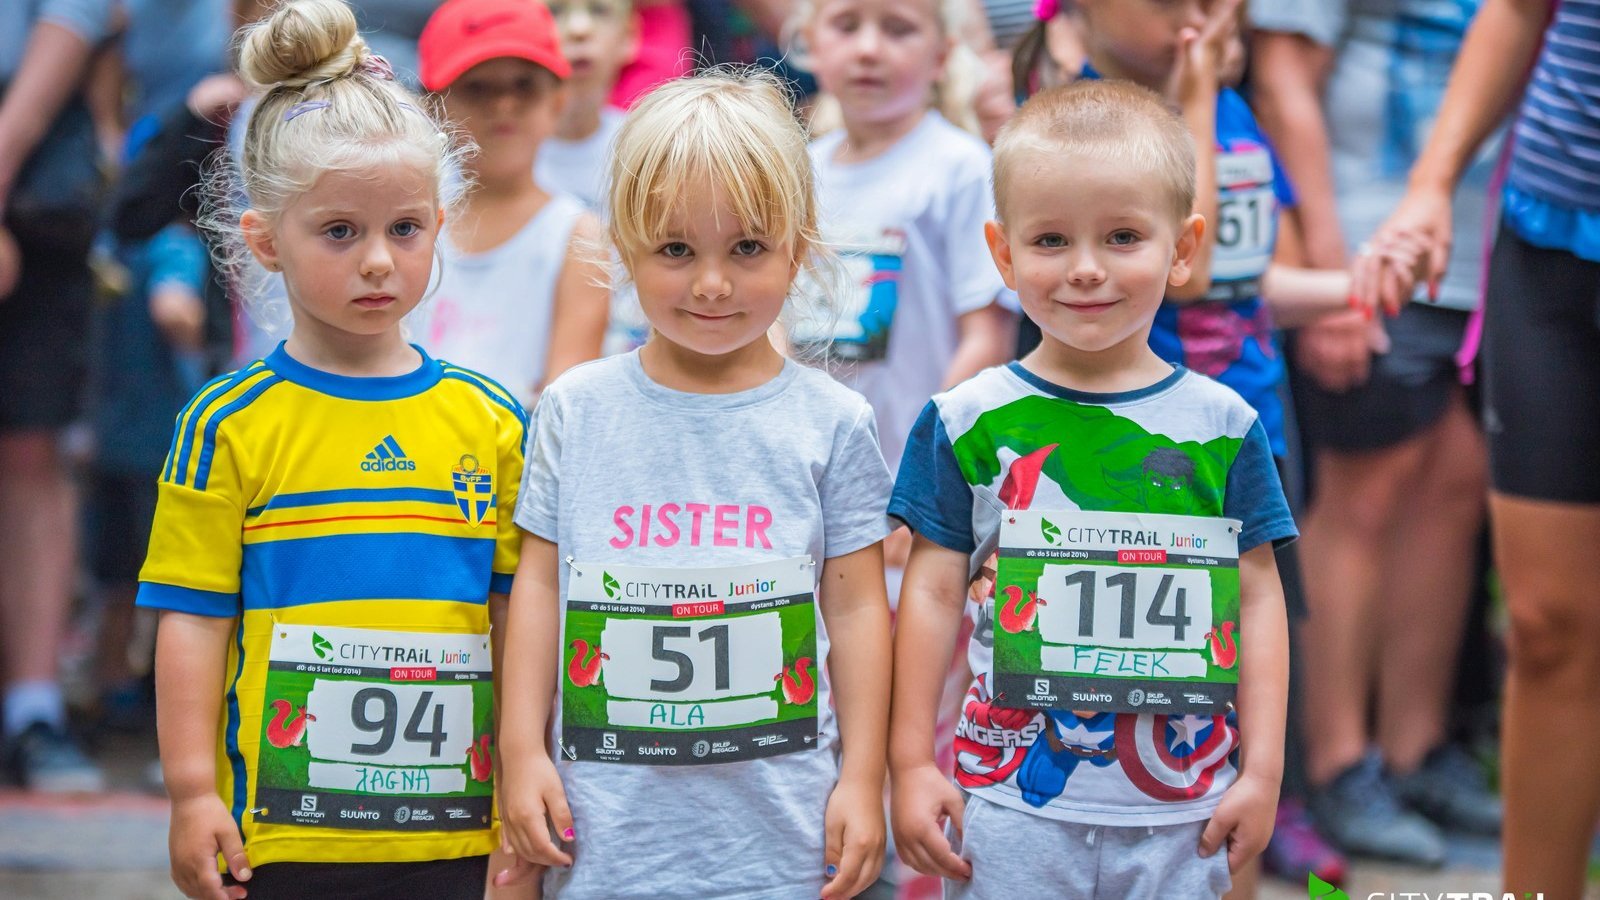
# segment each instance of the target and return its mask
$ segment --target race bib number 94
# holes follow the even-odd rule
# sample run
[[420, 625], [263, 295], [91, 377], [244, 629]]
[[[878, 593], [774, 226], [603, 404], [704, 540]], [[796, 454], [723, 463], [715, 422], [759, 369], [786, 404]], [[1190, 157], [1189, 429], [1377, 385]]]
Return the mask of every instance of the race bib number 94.
[[1234, 698], [1238, 680], [1239, 587], [1237, 541], [1239, 523], [1235, 520], [1186, 516], [1068, 511], [1012, 510], [1002, 516], [996, 589], [993, 680], [999, 704], [1007, 707], [1219, 715]]
[[417, 831], [479, 830], [489, 826], [492, 794], [492, 682], [488, 635], [382, 631], [369, 629], [276, 624], [273, 633], [267, 674], [254, 815], [258, 821], [321, 827]]
[[816, 640], [813, 562], [803, 558], [736, 567], [675, 569], [576, 563], [569, 579], [564, 641], [562, 744], [570, 759], [651, 765], [695, 765], [746, 760], [814, 748], [817, 734], [817, 686], [821, 675]]

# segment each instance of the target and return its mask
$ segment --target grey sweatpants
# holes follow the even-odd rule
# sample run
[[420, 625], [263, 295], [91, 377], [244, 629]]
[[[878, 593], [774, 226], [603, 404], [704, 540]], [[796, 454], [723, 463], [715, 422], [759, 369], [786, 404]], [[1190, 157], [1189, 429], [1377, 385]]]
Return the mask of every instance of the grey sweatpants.
[[1206, 821], [1164, 826], [1094, 826], [1058, 821], [1007, 808], [968, 794], [963, 819], [963, 839], [951, 838], [953, 849], [972, 864], [972, 877], [968, 882], [945, 881], [945, 900], [1198, 900], [1221, 897], [1232, 886], [1225, 847], [1208, 859], [1198, 856], [1198, 846]]

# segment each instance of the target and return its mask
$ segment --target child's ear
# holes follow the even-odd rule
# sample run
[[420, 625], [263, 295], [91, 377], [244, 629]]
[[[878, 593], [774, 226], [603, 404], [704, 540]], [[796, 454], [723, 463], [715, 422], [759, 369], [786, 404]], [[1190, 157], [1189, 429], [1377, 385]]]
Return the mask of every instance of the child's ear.
[[1017, 290], [1011, 249], [1002, 225], [999, 221], [991, 220], [984, 224], [984, 235], [994, 262], [1008, 289]]
[[247, 209], [241, 215], [239, 223], [244, 241], [251, 254], [262, 267], [270, 271], [281, 271], [281, 263], [270, 224], [265, 216], [254, 209]]
[[1202, 240], [1206, 225], [1204, 217], [1197, 213], [1189, 216], [1179, 226], [1172, 264], [1167, 281], [1171, 287], [1180, 287], [1189, 281], [1193, 273], [1195, 262], [1202, 246]]
[[445, 209], [442, 205], [437, 211], [436, 226], [437, 230], [442, 231], [446, 220], [446, 213]]

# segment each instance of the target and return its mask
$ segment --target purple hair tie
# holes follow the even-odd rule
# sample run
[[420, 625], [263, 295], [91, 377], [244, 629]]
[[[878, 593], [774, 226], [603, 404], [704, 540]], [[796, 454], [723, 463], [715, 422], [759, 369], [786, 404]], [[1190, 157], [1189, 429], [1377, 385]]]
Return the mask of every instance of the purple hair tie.
[[386, 58], [380, 55], [374, 54], [368, 56], [358, 65], [358, 69], [368, 75], [379, 79], [391, 81], [395, 80], [394, 70]]
[[1034, 16], [1036, 20], [1043, 22], [1054, 18], [1060, 12], [1060, 0], [1036, 0], [1034, 8]]
[[312, 101], [305, 101], [294, 105], [283, 114], [283, 121], [288, 122], [305, 113], [329, 107], [332, 102], [325, 100], [316, 100]]

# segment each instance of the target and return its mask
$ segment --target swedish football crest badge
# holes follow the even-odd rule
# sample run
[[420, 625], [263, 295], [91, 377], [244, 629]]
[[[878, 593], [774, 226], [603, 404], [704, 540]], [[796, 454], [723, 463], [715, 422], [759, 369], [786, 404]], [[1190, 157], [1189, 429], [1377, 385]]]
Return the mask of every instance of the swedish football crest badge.
[[463, 454], [458, 465], [452, 468], [452, 483], [455, 500], [469, 525], [475, 527], [481, 524], [488, 509], [494, 502], [492, 472], [480, 466], [477, 458], [470, 454]]

